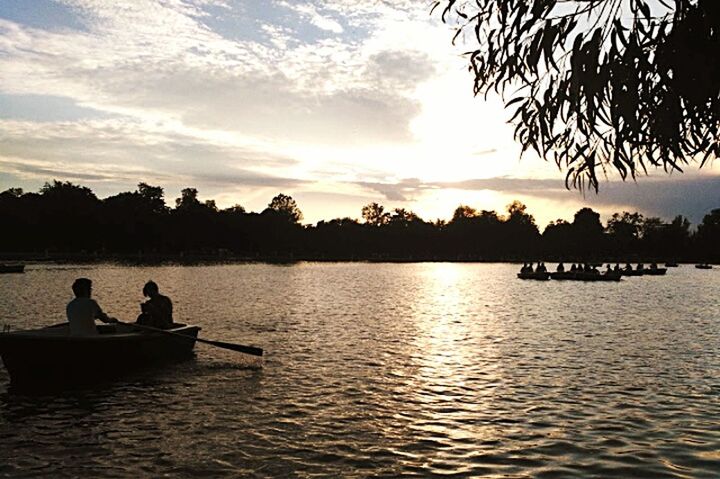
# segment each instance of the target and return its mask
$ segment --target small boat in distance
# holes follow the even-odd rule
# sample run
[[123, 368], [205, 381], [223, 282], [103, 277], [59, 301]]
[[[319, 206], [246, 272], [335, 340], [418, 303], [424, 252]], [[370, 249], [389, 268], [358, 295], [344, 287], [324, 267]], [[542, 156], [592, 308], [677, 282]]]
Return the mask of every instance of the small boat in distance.
[[139, 331], [130, 324], [104, 324], [98, 326], [99, 335], [87, 336], [70, 336], [68, 322], [39, 329], [4, 332], [0, 335], [0, 355], [14, 386], [25, 387], [52, 387], [68, 385], [89, 384], [110, 379], [150, 365], [178, 361], [192, 357], [194, 347], [200, 327], [176, 323], [174, 327], [163, 331], [171, 333]]
[[712, 269], [712, 265], [711, 265], [707, 263], [700, 263], [702, 264], [697, 264], [696, 263], [695, 268], [700, 269]]
[[23, 273], [25, 268], [25, 264], [8, 264], [0, 263], [0, 273]]
[[545, 266], [543, 262], [539, 262], [536, 269], [533, 269], [532, 263], [524, 263], [523, 266], [517, 276], [519, 279], [538, 280], [542, 280], [542, 281], [550, 279], [550, 275]]
[[522, 272], [516, 274], [519, 279], [540, 280], [549, 280], [551, 276], [549, 272], [544, 272]]
[[650, 267], [643, 270], [643, 274], [646, 275], [665, 275], [667, 271], [667, 268], [659, 268], [656, 263], [652, 263]]
[[679, 266], [678, 263], [674, 262], [666, 262], [665, 265], [665, 267], [670, 268], [678, 267]]
[[564, 272], [557, 272], [551, 273], [551, 279], [555, 280], [597, 282], [620, 281], [622, 276], [621, 272], [610, 271], [603, 273], [598, 272], [570, 271], [566, 271]]

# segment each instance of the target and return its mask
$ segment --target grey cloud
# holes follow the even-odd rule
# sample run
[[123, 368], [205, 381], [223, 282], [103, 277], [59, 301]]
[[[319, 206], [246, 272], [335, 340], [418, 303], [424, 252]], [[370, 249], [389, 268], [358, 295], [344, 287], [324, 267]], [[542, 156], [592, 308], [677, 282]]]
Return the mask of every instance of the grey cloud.
[[[0, 167], [6, 174], [20, 178], [35, 177], [41, 182], [50, 181], [56, 179], [79, 182], [98, 182], [118, 184], [136, 184], [141, 181], [150, 181], [165, 184], [183, 184], [195, 186], [236, 187], [269, 187], [288, 188], [300, 186], [307, 183], [301, 180], [265, 175], [241, 170], [218, 173], [205, 172], [201, 170], [195, 171], [187, 171], [182, 174], [158, 171], [151, 168], [145, 170], [120, 168], [116, 167], [103, 169], [101, 165], [94, 167], [85, 165], [79, 168], [69, 169], [65, 164], [42, 164], [0, 159]], [[86, 167], [86, 172], [80, 169]]]
[[208, 144], [197, 139], [176, 134], [146, 133], [136, 124], [121, 125], [99, 123], [91, 125], [53, 124], [41, 129], [10, 127], [0, 130], [0, 141], [3, 146], [0, 156], [0, 170], [24, 178], [37, 177], [41, 182], [56, 178], [78, 181], [111, 182], [136, 185], [137, 181], [182, 182], [199, 185], [207, 184], [243, 187], [274, 186], [296, 186], [302, 182], [294, 179], [277, 177], [256, 171], [257, 167], [262, 169], [295, 165], [297, 160], [265, 151], [239, 147]]
[[129, 71], [112, 73], [122, 78], [123, 82], [101, 82], [117, 100], [129, 106], [138, 105], [182, 115], [183, 121], [189, 126], [237, 131], [244, 134], [278, 138], [284, 141], [313, 141], [328, 144], [366, 143], [370, 141], [395, 142], [410, 139], [409, 123], [420, 111], [420, 105], [396, 92], [393, 88], [347, 87], [328, 93], [299, 91], [293, 82], [280, 73], [275, 74], [247, 73], [243, 76], [233, 76], [226, 73], [209, 74], [193, 70], [169, 70], [150, 73]]
[[485, 179], [476, 179], [457, 182], [422, 182], [416, 179], [406, 179], [393, 183], [369, 182], [358, 182], [357, 184], [382, 194], [388, 201], [410, 201], [424, 191], [436, 189], [491, 190], [511, 195], [516, 194], [563, 202], [570, 201], [583, 203], [591, 207], [602, 208], [627, 208], [634, 209], [648, 215], [669, 219], [677, 215], [685, 215], [696, 225], [711, 209], [720, 208], [720, 176], [698, 176], [689, 174], [683, 177], [641, 178], [636, 182], [612, 182], [601, 184], [599, 193], [567, 190], [562, 179], [526, 179], [501, 177]]
[[379, 193], [383, 195], [385, 199], [392, 201], [407, 201], [412, 200], [421, 190], [431, 189], [437, 187], [430, 184], [424, 183], [417, 179], [405, 179], [399, 182], [395, 183], [365, 182], [357, 182], [358, 185]]
[[412, 51], [386, 51], [373, 55], [369, 60], [367, 68], [367, 76], [374, 79], [377, 83], [387, 82], [396, 85], [397, 88], [409, 88], [429, 78], [435, 73], [436, 69], [434, 64], [428, 55], [422, 52]]

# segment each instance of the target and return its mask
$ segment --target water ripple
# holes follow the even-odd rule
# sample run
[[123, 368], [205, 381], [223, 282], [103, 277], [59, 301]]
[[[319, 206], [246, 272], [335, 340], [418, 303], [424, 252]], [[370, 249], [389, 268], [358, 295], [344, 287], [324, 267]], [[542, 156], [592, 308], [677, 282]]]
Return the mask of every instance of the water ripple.
[[111, 265], [32, 268], [25, 275], [0, 275], [0, 305], [5, 321], [24, 328], [61, 320], [73, 278], [80, 275], [94, 278], [97, 298], [108, 312], [127, 319], [137, 315], [141, 285], [151, 277], [175, 300], [178, 318], [201, 325], [206, 338], [263, 346], [267, 353], [263, 361], [198, 344], [196, 359], [167, 368], [142, 372], [92, 389], [31, 395], [9, 389], [5, 371], [0, 377], [0, 476], [107, 477], [345, 477], [688, 478], [717, 477], [720, 466], [720, 349], [716, 296], [720, 275], [705, 275], [700, 289], [695, 268], [677, 268], [665, 278], [630, 278], [617, 284], [532, 283], [515, 280], [514, 265], [472, 264], [298, 264], [290, 266], [263, 265], [120, 267]]

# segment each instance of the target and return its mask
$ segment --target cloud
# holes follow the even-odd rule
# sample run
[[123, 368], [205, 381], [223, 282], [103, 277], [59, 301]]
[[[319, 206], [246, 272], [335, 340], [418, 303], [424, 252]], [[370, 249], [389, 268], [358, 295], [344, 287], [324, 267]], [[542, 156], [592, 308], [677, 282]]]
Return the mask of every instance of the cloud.
[[0, 170], [18, 177], [43, 182], [53, 178], [126, 184], [136, 184], [139, 177], [163, 183], [175, 183], [221, 185], [236, 187], [269, 186], [287, 187], [303, 184], [302, 180], [280, 176], [280, 172], [297, 164], [296, 160], [276, 153], [244, 146], [201, 141], [197, 138], [158, 128], [154, 130], [148, 125], [131, 120], [114, 119], [77, 122], [65, 122], [37, 124], [32, 122], [0, 121], [0, 141], [4, 145], [0, 154]]
[[[90, 26], [88, 30], [55, 32], [25, 27], [1, 20], [0, 67], [4, 73], [0, 83], [0, 90], [13, 94], [37, 94], [71, 98], [78, 104], [102, 111], [145, 118], [175, 118], [189, 127], [220, 129], [265, 137], [319, 144], [378, 142], [400, 143], [413, 140], [408, 125], [420, 112], [420, 104], [411, 95], [413, 87], [434, 72], [433, 62], [426, 54], [412, 50], [389, 49], [366, 42], [348, 42], [344, 39], [322, 39], [309, 43], [300, 41], [288, 49], [287, 28], [267, 26], [263, 29], [273, 33], [274, 47], [251, 41], [231, 41], [212, 31], [199, 21], [208, 14], [203, 10], [206, 2], [155, 2], [143, 0], [121, 8], [112, 1], [68, 1]], [[296, 4], [291, 8], [307, 21], [319, 23], [322, 16], [313, 4]]]
[[670, 219], [676, 215], [684, 215], [697, 225], [711, 209], [720, 208], [720, 175], [707, 175], [687, 174], [682, 177], [668, 177], [644, 178], [637, 182], [612, 182], [601, 184], [600, 193], [588, 192], [582, 193], [576, 190], [567, 190], [562, 179], [533, 179], [501, 177], [450, 182], [431, 182], [414, 179], [405, 179], [394, 182], [356, 182], [358, 186], [380, 193], [388, 201], [411, 201], [420, 199], [423, 195], [433, 190], [447, 190], [451, 189], [469, 191], [488, 190], [508, 196], [520, 196], [534, 198], [547, 202], [584, 204], [604, 211], [626, 209], [640, 212], [648, 216], [658, 216], [664, 219]]

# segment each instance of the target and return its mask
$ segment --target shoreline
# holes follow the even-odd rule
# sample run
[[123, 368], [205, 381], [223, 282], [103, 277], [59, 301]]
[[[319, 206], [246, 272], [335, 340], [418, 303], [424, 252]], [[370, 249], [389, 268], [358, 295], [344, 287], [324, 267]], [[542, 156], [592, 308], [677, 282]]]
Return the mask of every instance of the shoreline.
[[[287, 264], [302, 262], [346, 262], [369, 263], [426, 263], [430, 262], [459, 263], [520, 263], [541, 261], [551, 263], [588, 263], [595, 264], [658, 263], [665, 263], [671, 260], [653, 260], [633, 258], [627, 259], [595, 259], [569, 260], [562, 258], [550, 258], [486, 257], [470, 255], [432, 255], [410, 256], [375, 255], [367, 256], [341, 255], [335, 256], [319, 254], [241, 254], [219, 253], [184, 253], [162, 254], [153, 253], [117, 254], [83, 253], [0, 253], [0, 263], [49, 264], [96, 264], [109, 263], [142, 265], [167, 264], [191, 265], [196, 264], [233, 264], [254, 263]], [[708, 261], [694, 260], [674, 261], [680, 264], [713, 263]]]

